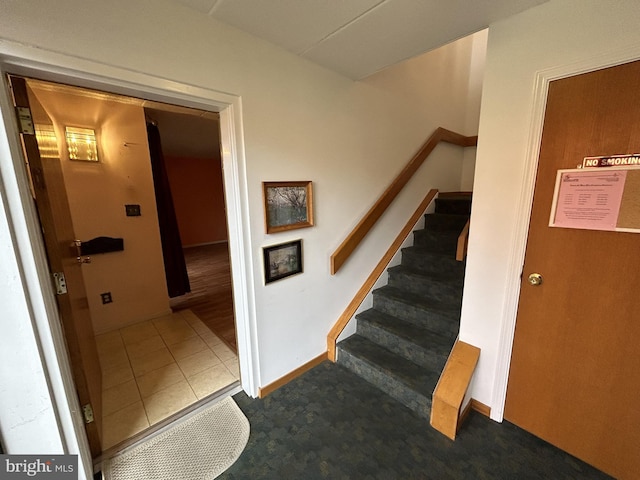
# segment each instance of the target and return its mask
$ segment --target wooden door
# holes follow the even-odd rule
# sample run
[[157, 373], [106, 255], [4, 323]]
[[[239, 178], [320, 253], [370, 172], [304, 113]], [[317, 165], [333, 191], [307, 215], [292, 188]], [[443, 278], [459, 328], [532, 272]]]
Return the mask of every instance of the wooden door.
[[[640, 61], [552, 82], [549, 89], [522, 282], [505, 409], [506, 419], [610, 474], [622, 479], [636, 478], [640, 469], [640, 293], [640, 234], [556, 228], [548, 227], [557, 169], [576, 168], [585, 156], [640, 153]], [[541, 273], [544, 282], [538, 286], [529, 285], [528, 277], [531, 273]]]
[[[100, 437], [101, 433], [102, 401], [102, 377], [82, 272], [82, 264], [78, 262], [76, 249], [72, 246], [75, 238], [63, 176], [59, 158], [42, 158], [35, 134], [23, 133], [22, 138], [23, 149], [31, 180], [32, 188], [41, 225], [51, 274], [63, 272], [66, 282], [67, 293], [56, 295], [58, 307], [79, 399], [81, 406], [91, 405], [93, 413], [93, 422], [85, 423], [91, 451], [94, 457], [101, 453]], [[53, 127], [53, 123], [28, 87], [25, 78], [10, 76], [9, 79], [15, 106], [28, 108], [35, 113], [34, 123]]]

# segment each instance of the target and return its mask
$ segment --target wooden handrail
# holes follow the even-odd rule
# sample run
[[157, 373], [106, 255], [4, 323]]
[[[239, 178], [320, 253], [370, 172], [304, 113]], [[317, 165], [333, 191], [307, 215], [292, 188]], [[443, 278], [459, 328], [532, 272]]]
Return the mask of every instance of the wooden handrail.
[[465, 147], [477, 145], [477, 136], [464, 136], [440, 127], [439, 126], [381, 196], [331, 256], [331, 275], [335, 274], [347, 260], [366, 235], [379, 219], [395, 198], [430, 154], [441, 141]]
[[459, 236], [457, 241], [456, 260], [459, 261], [463, 261], [465, 258], [467, 253], [468, 241], [469, 230], [470, 224], [470, 220], [468, 220]]
[[327, 343], [328, 359], [334, 363], [336, 360], [336, 343], [339, 336], [364, 300], [376, 281], [385, 270], [388, 264], [391, 260], [406, 238], [411, 232], [420, 217], [437, 195], [438, 190], [432, 189], [428, 193], [391, 245], [382, 258], [373, 270], [328, 334]]

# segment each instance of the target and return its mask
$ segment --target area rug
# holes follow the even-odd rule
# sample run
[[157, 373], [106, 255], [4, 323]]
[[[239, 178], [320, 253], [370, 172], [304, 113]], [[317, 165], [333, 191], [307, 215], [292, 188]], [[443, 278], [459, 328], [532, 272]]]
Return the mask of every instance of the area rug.
[[250, 429], [248, 420], [231, 397], [227, 397], [219, 402], [137, 446], [103, 462], [103, 473], [106, 480], [205, 480], [214, 479], [232, 465], [241, 454], [247, 443]]

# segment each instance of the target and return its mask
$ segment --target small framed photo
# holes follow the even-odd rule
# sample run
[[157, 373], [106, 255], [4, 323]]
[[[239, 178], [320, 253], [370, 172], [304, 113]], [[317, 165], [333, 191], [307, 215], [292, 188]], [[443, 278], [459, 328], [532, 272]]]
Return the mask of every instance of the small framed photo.
[[302, 273], [302, 267], [303, 263], [302, 254], [302, 240], [298, 240], [267, 247], [263, 247], [265, 282], [267, 284], [295, 274]]
[[312, 181], [291, 181], [289, 182], [263, 182], [263, 195], [265, 215], [266, 234], [313, 226], [313, 214]]

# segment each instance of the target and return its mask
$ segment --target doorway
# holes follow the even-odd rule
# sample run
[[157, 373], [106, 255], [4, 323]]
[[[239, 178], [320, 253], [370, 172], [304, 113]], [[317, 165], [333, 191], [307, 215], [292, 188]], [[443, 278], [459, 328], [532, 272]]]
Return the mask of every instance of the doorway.
[[190, 292], [171, 298], [170, 305], [173, 311], [190, 309], [237, 354], [237, 346], [228, 244], [228, 238], [219, 130], [219, 115], [212, 112], [195, 111], [190, 114], [171, 109], [145, 107], [146, 119], [157, 126], [162, 143], [162, 151], [168, 179], [172, 193], [174, 207], [190, 284]]
[[[67, 193], [68, 207], [66, 214], [73, 225], [73, 233], [85, 243], [90, 238], [108, 238], [120, 240], [122, 248], [80, 257], [87, 304], [96, 337], [97, 350], [102, 370], [102, 412], [97, 408], [95, 413], [102, 416], [102, 448], [108, 448], [223, 388], [238, 382], [239, 372], [237, 357], [190, 309], [172, 313], [163, 277], [156, 216], [154, 212], [152, 180], [149, 174], [151, 167], [146, 146], [143, 100], [30, 79], [27, 83], [34, 103], [53, 120], [40, 126], [34, 115], [40, 155], [48, 164], [58, 163], [63, 190]], [[63, 140], [70, 124], [74, 128], [93, 127], [98, 147], [98, 158], [75, 159], [71, 149], [71, 139]], [[45, 166], [44, 184], [52, 183]], [[230, 289], [231, 281], [229, 272], [224, 284]], [[65, 215], [62, 209], [54, 209], [54, 215]], [[128, 215], [131, 206], [137, 207], [135, 215]]]
[[[636, 255], [640, 240], [637, 234], [616, 232], [554, 228], [548, 226], [557, 169], [574, 168], [587, 156], [631, 153], [639, 151], [640, 61], [550, 82], [529, 233], [505, 410], [505, 418], [576, 456], [619, 478], [632, 478], [639, 466], [635, 448], [639, 441], [637, 426], [640, 422], [635, 405], [640, 382], [638, 358], [633, 341], [640, 333], [636, 320], [640, 315], [640, 305], [632, 287], [639, 280]], [[543, 282], [536, 286], [529, 285], [526, 278], [533, 273], [542, 274]]]

